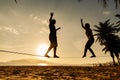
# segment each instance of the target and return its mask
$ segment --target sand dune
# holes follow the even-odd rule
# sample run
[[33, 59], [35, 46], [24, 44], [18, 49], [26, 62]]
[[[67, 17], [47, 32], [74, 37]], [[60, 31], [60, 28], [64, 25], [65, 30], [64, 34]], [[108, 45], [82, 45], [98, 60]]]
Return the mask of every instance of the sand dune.
[[53, 63], [48, 61], [37, 59], [20, 59], [18, 60], [13, 60], [6, 62], [0, 62], [0, 66], [14, 65], [21, 65], [19, 66], [24, 65], [33, 65], [44, 64], [42, 63], [49, 65], [53, 64]]
[[1, 66], [0, 69], [0, 80], [120, 80], [120, 66], [111, 66], [95, 67], [88, 67], [72, 66]]

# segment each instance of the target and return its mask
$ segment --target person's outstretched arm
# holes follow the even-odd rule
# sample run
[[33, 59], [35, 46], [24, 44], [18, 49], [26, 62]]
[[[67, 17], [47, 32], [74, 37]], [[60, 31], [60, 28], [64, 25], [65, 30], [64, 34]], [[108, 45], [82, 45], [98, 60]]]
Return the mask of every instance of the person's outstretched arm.
[[84, 25], [83, 24], [83, 19], [81, 19], [81, 26], [85, 29]]
[[50, 17], [49, 22], [51, 22], [53, 17], [54, 13], [50, 13]]
[[56, 31], [62, 28], [60, 27], [56, 29]]

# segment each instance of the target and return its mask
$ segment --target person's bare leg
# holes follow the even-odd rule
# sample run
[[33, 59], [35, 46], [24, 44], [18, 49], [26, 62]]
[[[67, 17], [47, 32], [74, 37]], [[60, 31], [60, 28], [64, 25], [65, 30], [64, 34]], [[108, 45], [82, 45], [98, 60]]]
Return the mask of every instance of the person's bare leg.
[[51, 44], [47, 51], [45, 55], [45, 57], [51, 57], [49, 56], [48, 55], [48, 54], [52, 48]]
[[115, 55], [118, 61], [119, 66], [120, 64], [119, 53], [115, 53]]
[[54, 47], [54, 58], [59, 58], [56, 54], [57, 47]]
[[113, 60], [113, 65], [116, 65], [113, 52], [110, 52], [110, 54]]
[[84, 56], [83, 54], [82, 58], [86, 57], [87, 50], [86, 46], [84, 50]]
[[96, 57], [96, 56], [91, 48], [89, 48], [89, 50], [92, 54], [91, 58], [92, 57]]

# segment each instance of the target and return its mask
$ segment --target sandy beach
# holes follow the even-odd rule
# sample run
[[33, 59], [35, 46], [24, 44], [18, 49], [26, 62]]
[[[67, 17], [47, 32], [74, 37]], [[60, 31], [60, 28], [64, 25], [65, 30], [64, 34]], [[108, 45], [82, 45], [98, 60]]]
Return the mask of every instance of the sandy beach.
[[120, 66], [110, 66], [94, 67], [90, 67], [74, 66], [0, 66], [0, 80], [120, 80]]

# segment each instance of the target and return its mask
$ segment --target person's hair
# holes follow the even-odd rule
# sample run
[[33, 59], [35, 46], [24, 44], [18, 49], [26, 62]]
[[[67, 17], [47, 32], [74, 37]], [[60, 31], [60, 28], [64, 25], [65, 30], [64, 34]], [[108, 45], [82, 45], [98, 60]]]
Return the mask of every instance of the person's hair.
[[86, 28], [90, 28], [90, 24], [88, 23], [86, 23], [85, 26]]

